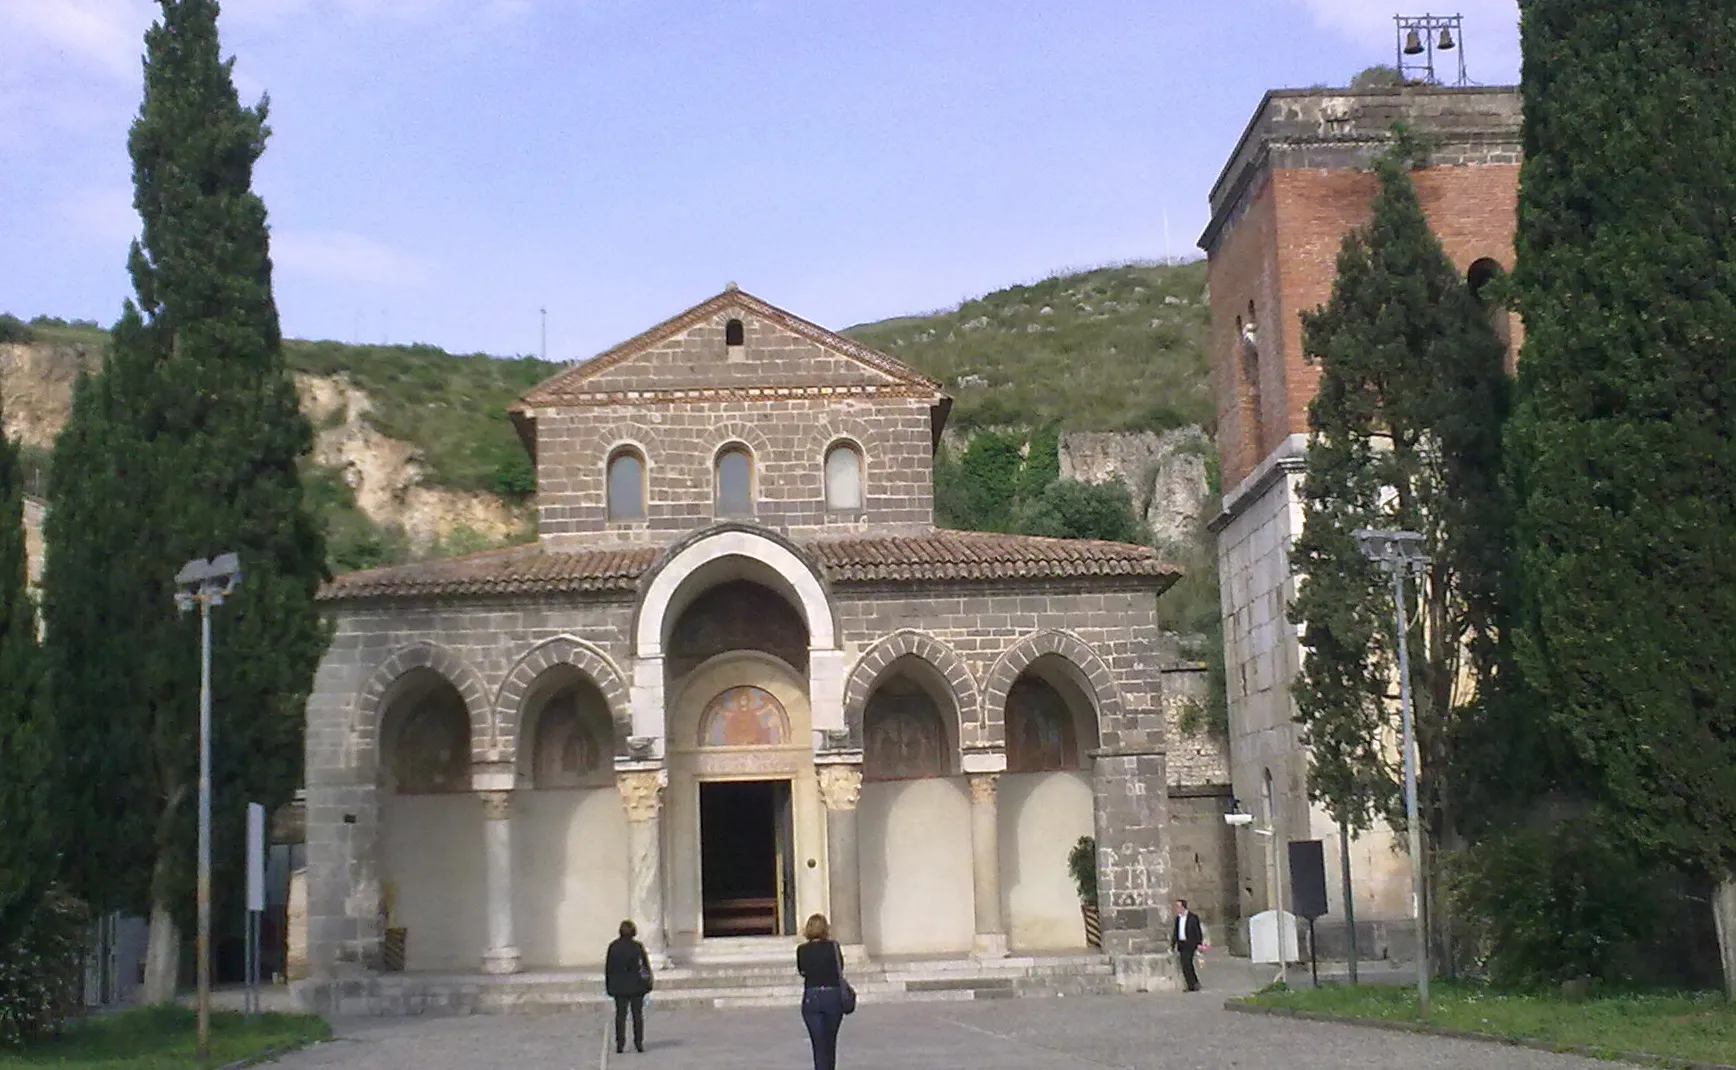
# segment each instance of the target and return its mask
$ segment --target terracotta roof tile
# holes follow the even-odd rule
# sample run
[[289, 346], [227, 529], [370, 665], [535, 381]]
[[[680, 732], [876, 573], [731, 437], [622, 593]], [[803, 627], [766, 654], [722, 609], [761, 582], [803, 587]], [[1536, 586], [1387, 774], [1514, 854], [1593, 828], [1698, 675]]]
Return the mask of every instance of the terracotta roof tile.
[[[801, 545], [816, 561], [829, 581], [835, 584], [1009, 579], [1144, 578], [1160, 592], [1180, 577], [1181, 571], [1149, 547], [1109, 542], [938, 530], [930, 534], [810, 540]], [[523, 546], [454, 558], [354, 572], [338, 577], [321, 589], [320, 598], [327, 601], [633, 590], [664, 550], [659, 547], [605, 548], [558, 552]]]
[[385, 567], [348, 573], [335, 578], [320, 590], [320, 600], [347, 600], [392, 597], [417, 597], [634, 590], [639, 577], [655, 562], [661, 551], [656, 547], [609, 548], [552, 554], [532, 545], [472, 554], [449, 559]]

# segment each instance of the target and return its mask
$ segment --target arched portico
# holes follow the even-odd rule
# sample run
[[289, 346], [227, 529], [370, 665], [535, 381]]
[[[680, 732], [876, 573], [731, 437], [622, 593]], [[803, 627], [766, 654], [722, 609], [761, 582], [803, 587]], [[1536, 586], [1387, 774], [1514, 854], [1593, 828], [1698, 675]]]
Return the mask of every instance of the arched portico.
[[633, 630], [634, 667], [630, 688], [632, 735], [649, 742], [655, 756], [661, 758], [668, 732], [664, 656], [670, 632], [683, 610], [697, 597], [718, 583], [745, 578], [780, 593], [800, 612], [809, 633], [808, 696], [814, 732], [841, 732], [845, 727], [843, 708], [843, 655], [838, 645], [835, 613], [825, 584], [814, 564], [792, 544], [772, 532], [744, 525], [730, 524], [710, 528], [676, 545], [643, 583]]

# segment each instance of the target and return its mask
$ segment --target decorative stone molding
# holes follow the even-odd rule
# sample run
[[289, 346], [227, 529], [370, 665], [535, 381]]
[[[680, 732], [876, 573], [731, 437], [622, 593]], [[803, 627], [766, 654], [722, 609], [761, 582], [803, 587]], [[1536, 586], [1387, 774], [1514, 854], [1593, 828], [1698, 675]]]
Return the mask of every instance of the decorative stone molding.
[[482, 801], [485, 820], [502, 821], [510, 818], [514, 792], [507, 790], [487, 790], [479, 793]]
[[377, 748], [380, 727], [386, 711], [399, 695], [399, 684], [406, 675], [419, 668], [427, 669], [441, 676], [458, 691], [464, 702], [471, 725], [470, 745], [473, 758], [490, 760], [498, 749], [486, 688], [479, 673], [462, 658], [444, 646], [424, 641], [397, 650], [375, 668], [355, 700], [355, 728], [368, 746]]
[[667, 784], [667, 772], [663, 770], [647, 770], [641, 771], [618, 773], [616, 778], [617, 786], [622, 795], [628, 820], [632, 822], [647, 822], [656, 820], [659, 815], [663, 792]]
[[971, 797], [973, 805], [986, 805], [996, 801], [997, 791], [998, 773], [984, 773], [982, 774], [973, 774], [968, 777]]
[[1005, 652], [990, 670], [983, 689], [985, 720], [1004, 724], [1007, 695], [1016, 679], [1039, 657], [1052, 654], [1069, 663], [1079, 674], [1077, 681], [1092, 699], [1099, 724], [1119, 718], [1123, 711], [1123, 702], [1110, 669], [1088, 644], [1074, 634], [1057, 630], [1047, 630], [1027, 636]]
[[906, 628], [879, 641], [860, 658], [851, 672], [845, 689], [844, 710], [846, 723], [859, 739], [866, 705], [880, 677], [893, 662], [904, 656], [913, 656], [927, 662], [946, 681], [952, 696], [960, 726], [979, 721], [983, 715], [977, 684], [962, 659], [948, 646], [932, 636]]
[[564, 665], [571, 666], [593, 683], [606, 701], [617, 737], [626, 736], [631, 724], [628, 688], [625, 677], [603, 651], [589, 643], [569, 635], [561, 635], [540, 642], [523, 655], [508, 673], [496, 696], [494, 717], [505, 758], [511, 761], [521, 749], [527, 700], [538, 678], [551, 669]]
[[832, 811], [853, 810], [857, 807], [860, 798], [862, 783], [862, 774], [859, 766], [840, 765], [821, 766], [818, 772], [820, 793], [827, 809]]

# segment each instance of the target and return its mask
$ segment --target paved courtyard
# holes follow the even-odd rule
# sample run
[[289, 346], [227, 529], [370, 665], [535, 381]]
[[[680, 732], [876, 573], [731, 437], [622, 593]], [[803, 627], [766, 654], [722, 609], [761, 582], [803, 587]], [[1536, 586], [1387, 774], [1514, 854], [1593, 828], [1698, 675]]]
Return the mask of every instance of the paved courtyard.
[[[840, 1045], [841, 1067], [880, 1070], [1076, 1070], [1107, 1067], [1128, 1070], [1187, 1070], [1282, 1067], [1286, 1070], [1423, 1070], [1474, 1067], [1478, 1070], [1590, 1070], [1610, 1063], [1493, 1045], [1238, 1014], [1221, 1009], [1226, 991], [1195, 994], [865, 1005], [845, 1022]], [[796, 1010], [660, 1011], [648, 1011], [648, 1050], [644, 1054], [604, 1052], [604, 1018], [596, 1009], [553, 1015], [345, 1021], [337, 1023], [339, 1039], [281, 1060], [284, 1070], [468, 1070], [499, 1067], [514, 1070], [624, 1070], [804, 1070], [812, 1064]]]

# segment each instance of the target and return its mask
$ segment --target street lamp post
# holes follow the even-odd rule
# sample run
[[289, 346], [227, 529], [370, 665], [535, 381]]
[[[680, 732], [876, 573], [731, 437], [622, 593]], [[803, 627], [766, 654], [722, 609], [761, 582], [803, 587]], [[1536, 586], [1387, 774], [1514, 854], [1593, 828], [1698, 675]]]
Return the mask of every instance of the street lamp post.
[[1417, 944], [1417, 979], [1419, 1008], [1426, 1013], [1429, 1001], [1429, 954], [1422, 907], [1424, 893], [1420, 825], [1417, 794], [1417, 762], [1408, 658], [1407, 622], [1404, 583], [1406, 574], [1420, 574], [1428, 563], [1422, 534], [1410, 531], [1359, 529], [1352, 533], [1362, 553], [1392, 577], [1400, 679], [1404, 786]]
[[1242, 811], [1239, 801], [1232, 797], [1230, 804], [1230, 811], [1224, 814], [1224, 822], [1232, 827], [1250, 827], [1256, 835], [1266, 837], [1272, 854], [1272, 864], [1278, 950], [1278, 972], [1274, 980], [1278, 984], [1287, 984], [1287, 944], [1284, 938], [1287, 932], [1284, 904], [1284, 875], [1281, 865], [1281, 854], [1276, 829], [1253, 825], [1254, 819], [1252, 815]]
[[198, 605], [201, 618], [201, 681], [199, 727], [199, 769], [197, 890], [197, 1052], [202, 1059], [209, 1055], [210, 971], [210, 927], [211, 747], [211, 608], [222, 603], [240, 581], [241, 571], [236, 553], [225, 553], [211, 559], [192, 559], [175, 575], [177, 607], [184, 613]]

